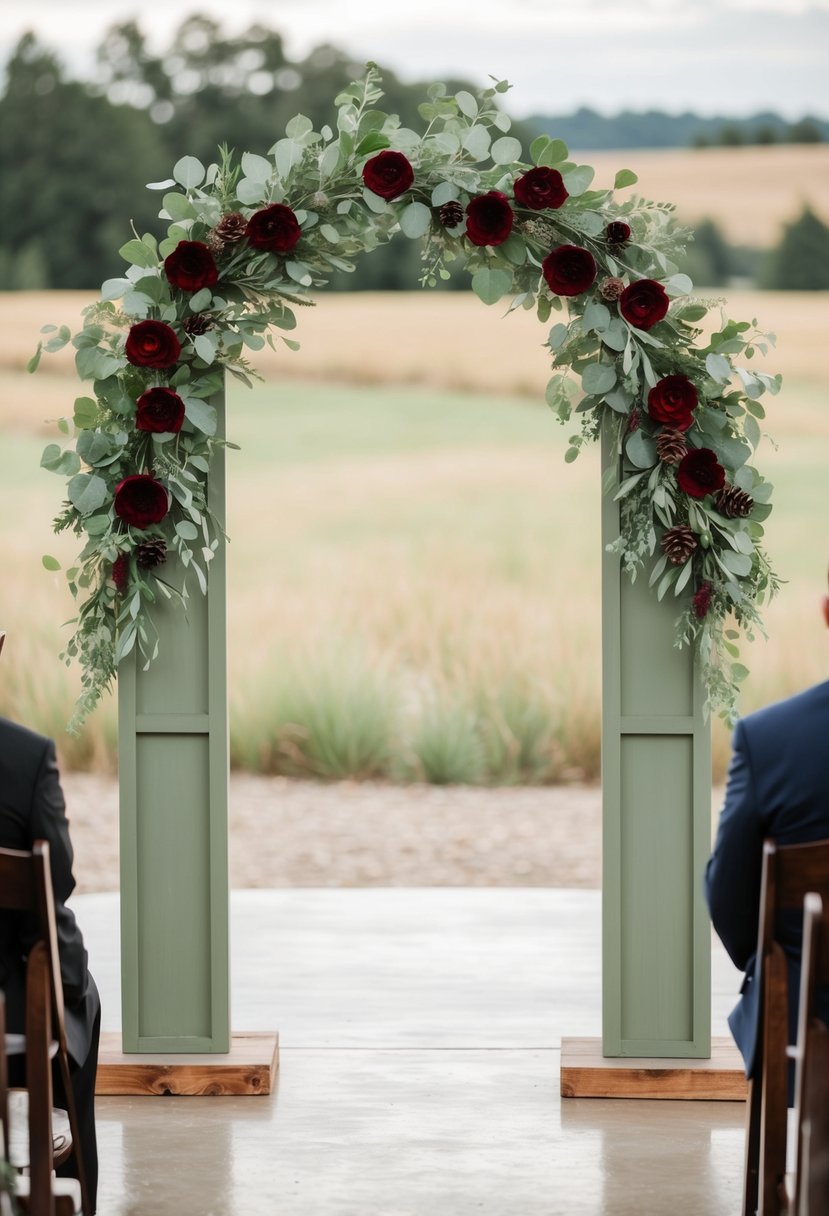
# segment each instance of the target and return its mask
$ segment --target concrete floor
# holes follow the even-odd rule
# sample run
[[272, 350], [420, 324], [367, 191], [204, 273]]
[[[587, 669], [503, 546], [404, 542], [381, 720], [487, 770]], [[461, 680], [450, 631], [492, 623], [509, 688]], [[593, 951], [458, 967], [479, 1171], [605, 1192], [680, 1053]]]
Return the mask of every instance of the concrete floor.
[[[739, 1211], [744, 1115], [742, 1104], [561, 1100], [557, 1089], [561, 1036], [600, 1033], [600, 894], [594, 891], [436, 889], [290, 890], [233, 893], [234, 1029], [280, 1029], [282, 1066], [272, 1098], [99, 1098], [100, 1216], [531, 1216], [724, 1216]], [[91, 894], [74, 900], [103, 1000], [105, 1029], [118, 1029], [117, 896]], [[735, 1000], [739, 978], [719, 948], [714, 953], [714, 1034], [726, 1034], [725, 1015]]]

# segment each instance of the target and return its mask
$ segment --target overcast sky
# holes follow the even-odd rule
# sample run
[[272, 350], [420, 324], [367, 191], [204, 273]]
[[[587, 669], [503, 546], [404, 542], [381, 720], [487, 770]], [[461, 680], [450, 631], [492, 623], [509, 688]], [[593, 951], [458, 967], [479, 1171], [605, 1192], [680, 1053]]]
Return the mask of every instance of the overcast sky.
[[791, 119], [807, 112], [828, 115], [829, 0], [383, 0], [139, 0], [0, 0], [0, 55], [4, 60], [21, 33], [31, 28], [56, 51], [73, 71], [81, 73], [103, 31], [116, 21], [135, 17], [157, 48], [164, 45], [179, 21], [197, 10], [218, 18], [228, 32], [238, 32], [256, 19], [283, 33], [289, 57], [300, 57], [320, 41], [330, 41], [362, 60], [373, 59], [394, 69], [404, 79], [439, 79], [450, 73], [487, 85], [489, 74], [509, 79], [514, 87], [508, 103], [514, 114], [567, 112], [582, 104], [609, 113], [624, 107], [739, 114], [774, 108]]

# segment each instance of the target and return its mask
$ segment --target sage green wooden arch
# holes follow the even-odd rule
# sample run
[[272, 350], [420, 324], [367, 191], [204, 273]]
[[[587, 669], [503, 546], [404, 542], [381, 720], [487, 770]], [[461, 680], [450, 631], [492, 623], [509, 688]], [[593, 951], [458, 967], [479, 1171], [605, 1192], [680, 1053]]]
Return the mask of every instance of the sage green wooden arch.
[[[603, 1042], [606, 1056], [704, 1057], [710, 1054], [710, 934], [700, 879], [710, 843], [710, 742], [691, 648], [674, 648], [676, 600], [657, 602], [643, 577], [634, 584], [621, 574], [619, 558], [605, 548], [619, 533], [619, 511], [611, 492], [603, 500], [602, 638], [603, 654]], [[187, 616], [174, 601], [159, 601], [156, 608], [160, 642], [159, 660], [144, 672], [133, 652], [119, 667], [119, 739], [121, 815], [122, 1043], [126, 1052], [228, 1052], [230, 1040], [228, 830], [228, 728], [225, 552], [221, 546], [210, 568], [209, 594], [190, 599]], [[225, 518], [224, 449], [216, 451], [210, 479], [210, 506], [222, 524]], [[214, 397], [224, 435], [224, 394]], [[616, 459], [605, 443], [604, 467]]]

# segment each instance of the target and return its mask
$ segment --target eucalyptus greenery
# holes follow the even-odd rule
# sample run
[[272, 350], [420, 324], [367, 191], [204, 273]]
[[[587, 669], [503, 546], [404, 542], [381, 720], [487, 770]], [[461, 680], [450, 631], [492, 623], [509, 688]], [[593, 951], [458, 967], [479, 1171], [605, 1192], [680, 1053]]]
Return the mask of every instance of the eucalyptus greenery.
[[[738, 661], [736, 640], [759, 626], [759, 607], [777, 586], [761, 544], [772, 487], [749, 462], [760, 439], [761, 395], [779, 390], [779, 379], [742, 365], [770, 343], [752, 325], [724, 320], [707, 339], [698, 325], [716, 303], [691, 298], [692, 285], [673, 262], [690, 234], [675, 225], [671, 207], [592, 188], [593, 169], [572, 162], [563, 142], [540, 136], [525, 158], [497, 101], [509, 86], [502, 80], [475, 96], [433, 85], [420, 111], [426, 128], [419, 134], [376, 107], [382, 96], [377, 70], [370, 64], [364, 77], [336, 97], [336, 124], [316, 132], [305, 116], [294, 118], [266, 156], [226, 151], [208, 168], [189, 155], [177, 161], [171, 179], [148, 187], [163, 192], [161, 218], [169, 224], [164, 239], [138, 233], [119, 250], [128, 265], [124, 277], [107, 280], [78, 333], [49, 326], [32, 362], [72, 341], [79, 377], [93, 386], [59, 425], [72, 446], [48, 445], [41, 464], [68, 479], [67, 497], [54, 528], [73, 530], [84, 542], [77, 563], [65, 573], [80, 608], [63, 659], [81, 663], [83, 687], [70, 728], [77, 729], [116, 675], [119, 661], [136, 647], [147, 665], [159, 654], [152, 609], [160, 596], [188, 599], [194, 587], [206, 593], [210, 560], [224, 541], [207, 495], [212, 454], [222, 443], [211, 398], [221, 390], [225, 372], [249, 384], [254, 373], [247, 355], [280, 338], [293, 351], [296, 310], [336, 270], [353, 270], [355, 258], [398, 235], [423, 242], [423, 286], [449, 277], [448, 264], [460, 258], [481, 301], [534, 312], [545, 325], [553, 372], [546, 399], [559, 420], [573, 428], [566, 460], [607, 429], [615, 455], [605, 473], [605, 491], [621, 500], [621, 534], [614, 547], [632, 579], [645, 571], [658, 597], [677, 597], [677, 645], [694, 644], [711, 703], [733, 717], [737, 687], [747, 671]], [[719, 493], [684, 492], [675, 466], [657, 451], [662, 427], [646, 408], [650, 392], [670, 375], [693, 383], [697, 405], [679, 433], [680, 450], [708, 449], [732, 494], [741, 491], [740, 514], [729, 514]], [[137, 528], [114, 509], [118, 484], [140, 473], [165, 488], [169, 507], [163, 518]], [[173, 329], [181, 350], [165, 369], [130, 363], [126, 349], [131, 328], [148, 319]], [[158, 385], [174, 391], [184, 404], [184, 424], [174, 433], [137, 429], [136, 401]], [[215, 258], [216, 280], [193, 291], [169, 281], [164, 262], [187, 245], [196, 241]], [[277, 205], [299, 228], [290, 249], [256, 247], [251, 220]], [[664, 302], [664, 313], [646, 326], [630, 322], [621, 292], [645, 280]], [[368, 188], [367, 166], [389, 149], [410, 174], [399, 193]], [[564, 188], [556, 201], [521, 203], [515, 182], [542, 168]], [[546, 268], [550, 253], [575, 246], [577, 278], [561, 290]], [[506, 222], [487, 245], [473, 225], [474, 200], [493, 200], [497, 223]], [[683, 527], [683, 560], [661, 550], [664, 534]], [[170, 556], [150, 569], [136, 558], [154, 541]], [[635, 185], [636, 175], [624, 169], [615, 176], [614, 191]], [[596, 270], [582, 286], [576, 280], [590, 259]], [[171, 557], [179, 577], [167, 577]]]

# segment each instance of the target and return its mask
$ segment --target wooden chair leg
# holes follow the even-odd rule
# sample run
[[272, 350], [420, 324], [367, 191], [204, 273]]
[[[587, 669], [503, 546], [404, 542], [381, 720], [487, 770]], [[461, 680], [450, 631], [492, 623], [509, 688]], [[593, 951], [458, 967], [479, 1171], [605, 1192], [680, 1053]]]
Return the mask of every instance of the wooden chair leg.
[[58, 1051], [58, 1057], [59, 1067], [65, 1095], [66, 1104], [73, 1144], [73, 1150], [78, 1180], [81, 1188], [82, 1208], [83, 1216], [94, 1216], [89, 1199], [83, 1153], [71, 1079], [68, 1057], [63, 1051]]
[[741, 1216], [756, 1216], [759, 1196], [760, 1119], [761, 1097], [762, 1087], [758, 1078], [749, 1080], [746, 1107], [746, 1122], [743, 1201]]

